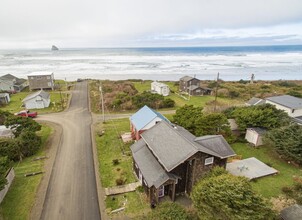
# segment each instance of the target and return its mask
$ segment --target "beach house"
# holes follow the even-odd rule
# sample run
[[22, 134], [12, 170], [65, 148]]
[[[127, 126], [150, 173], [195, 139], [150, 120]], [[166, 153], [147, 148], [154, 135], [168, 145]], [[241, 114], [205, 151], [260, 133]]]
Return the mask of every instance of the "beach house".
[[162, 83], [155, 81], [151, 83], [151, 91], [152, 93], [156, 93], [164, 96], [168, 96], [170, 92], [169, 86], [163, 83]]
[[209, 135], [200, 137], [196, 137], [185, 129], [162, 120], [148, 130], [141, 134], [141, 139], [134, 143], [131, 147], [133, 158], [133, 168], [137, 176], [143, 187], [148, 199], [152, 203], [156, 203], [160, 202], [161, 198], [167, 196], [174, 202], [177, 195], [185, 193], [190, 194], [195, 183], [206, 173], [216, 166], [226, 167], [227, 159], [235, 154], [231, 147], [221, 135]]
[[18, 78], [10, 74], [7, 74], [0, 77], [0, 91], [4, 91], [12, 93], [20, 92], [21, 91], [26, 87], [29, 85], [25, 79]]
[[38, 91], [29, 95], [21, 101], [26, 109], [41, 109], [49, 107], [50, 103], [50, 94], [42, 90]]
[[29, 88], [30, 90], [45, 89], [49, 89], [54, 90], [54, 73], [52, 72], [34, 72], [27, 75], [29, 84]]

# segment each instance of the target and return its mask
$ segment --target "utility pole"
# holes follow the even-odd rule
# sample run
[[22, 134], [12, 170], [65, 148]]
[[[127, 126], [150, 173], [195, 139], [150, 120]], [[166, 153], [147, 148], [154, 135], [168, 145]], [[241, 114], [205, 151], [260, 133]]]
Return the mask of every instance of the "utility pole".
[[214, 108], [214, 112], [216, 112], [217, 99], [218, 91], [219, 77], [219, 73], [218, 71], [217, 78], [216, 86], [215, 93], [215, 99]]
[[105, 122], [104, 107], [104, 102], [102, 89], [101, 82], [99, 88], [101, 98], [102, 110], [103, 123], [104, 122]]

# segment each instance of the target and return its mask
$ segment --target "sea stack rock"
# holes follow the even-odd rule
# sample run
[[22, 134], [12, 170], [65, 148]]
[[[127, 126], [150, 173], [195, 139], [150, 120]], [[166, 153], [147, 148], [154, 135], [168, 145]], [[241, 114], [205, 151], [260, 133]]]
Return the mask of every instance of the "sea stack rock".
[[54, 51], [60, 50], [57, 48], [59, 47], [57, 47], [54, 45], [53, 44], [51, 50]]

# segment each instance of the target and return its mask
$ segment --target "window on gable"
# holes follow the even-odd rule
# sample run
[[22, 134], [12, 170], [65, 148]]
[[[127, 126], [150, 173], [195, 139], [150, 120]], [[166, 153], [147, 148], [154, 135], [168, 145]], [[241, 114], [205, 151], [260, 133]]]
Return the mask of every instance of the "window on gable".
[[206, 158], [205, 161], [205, 165], [208, 165], [213, 164], [214, 160], [214, 157], [208, 157], [210, 158]]

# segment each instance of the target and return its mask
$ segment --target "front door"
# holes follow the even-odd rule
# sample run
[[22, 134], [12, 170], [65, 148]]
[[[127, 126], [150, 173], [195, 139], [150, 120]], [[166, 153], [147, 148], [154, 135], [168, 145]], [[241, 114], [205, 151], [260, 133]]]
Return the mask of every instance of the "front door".
[[159, 187], [159, 195], [158, 193], [159, 198], [160, 198], [164, 196], [164, 185], [163, 185]]

